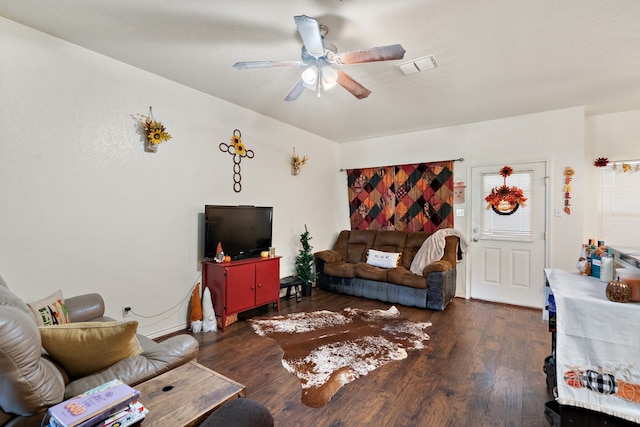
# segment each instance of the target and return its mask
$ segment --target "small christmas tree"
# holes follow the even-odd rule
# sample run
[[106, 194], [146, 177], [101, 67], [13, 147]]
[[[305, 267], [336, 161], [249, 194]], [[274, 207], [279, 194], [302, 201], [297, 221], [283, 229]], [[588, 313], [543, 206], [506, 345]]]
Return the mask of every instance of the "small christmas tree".
[[305, 232], [301, 234], [300, 239], [302, 246], [295, 260], [295, 272], [297, 277], [301, 279], [305, 283], [312, 283], [315, 279], [316, 276], [313, 270], [314, 257], [311, 251], [312, 247], [309, 243], [311, 239], [310, 233], [308, 231], [305, 223]]

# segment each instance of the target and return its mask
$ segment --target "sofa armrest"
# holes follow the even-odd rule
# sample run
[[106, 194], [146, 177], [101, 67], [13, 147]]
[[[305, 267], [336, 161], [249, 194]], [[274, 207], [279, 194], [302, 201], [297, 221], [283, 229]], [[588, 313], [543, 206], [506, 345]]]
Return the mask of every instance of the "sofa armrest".
[[180, 334], [169, 338], [163, 341], [158, 342], [145, 337], [137, 336], [144, 351], [142, 355], [157, 365], [172, 369], [188, 362], [196, 359], [199, 348], [199, 343], [193, 336], [186, 334]]
[[68, 312], [69, 318], [71, 322], [79, 322], [90, 321], [104, 316], [105, 306], [103, 298], [98, 293], [92, 293], [65, 298], [65, 304]]
[[0, 408], [5, 413], [17, 415], [29, 415], [45, 411], [48, 407], [58, 403], [63, 400], [65, 383], [65, 379], [55, 364], [41, 356], [42, 350], [40, 334], [32, 316], [15, 307], [7, 306], [2, 306], [0, 320]]
[[444, 272], [456, 266], [457, 262], [457, 250], [459, 242], [459, 238], [456, 236], [447, 236], [445, 239], [445, 244], [444, 253], [441, 259], [431, 263], [424, 268], [422, 273], [424, 277], [427, 277], [430, 272]]
[[433, 262], [425, 267], [423, 271], [423, 276], [426, 277], [431, 273], [434, 272], [444, 272], [452, 268], [451, 264], [447, 261], [442, 260], [438, 260]]
[[0, 409], [0, 426], [5, 426], [8, 421], [12, 418], [11, 416]]
[[317, 252], [314, 254], [315, 258], [321, 259], [323, 261], [327, 263], [340, 261], [342, 260], [342, 256], [338, 251], [332, 250], [322, 250], [324, 251]]
[[445, 247], [444, 254], [441, 260], [448, 262], [451, 268], [456, 266], [458, 259], [459, 238], [456, 236], [446, 236], [445, 239]]
[[138, 384], [186, 363], [196, 358], [198, 352], [199, 344], [195, 338], [187, 334], [181, 334], [167, 339], [161, 342], [157, 342], [141, 335], [136, 336], [144, 350], [142, 354], [122, 360], [104, 370], [73, 381], [66, 386], [65, 397], [69, 398], [116, 378], [131, 386]]
[[433, 262], [426, 266], [423, 270], [423, 276], [426, 277], [433, 272], [444, 272], [456, 266], [457, 262], [457, 251], [459, 242], [459, 238], [456, 236], [447, 236], [445, 239], [445, 244], [444, 253], [441, 259]]

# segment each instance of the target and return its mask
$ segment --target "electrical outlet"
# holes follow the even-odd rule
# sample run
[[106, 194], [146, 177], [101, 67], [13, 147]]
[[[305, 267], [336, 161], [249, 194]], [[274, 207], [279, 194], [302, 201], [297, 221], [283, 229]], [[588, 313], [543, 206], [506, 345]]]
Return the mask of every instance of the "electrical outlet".
[[123, 305], [122, 308], [122, 315], [123, 319], [125, 317], [131, 316], [130, 315], [132, 311], [132, 307], [129, 305]]

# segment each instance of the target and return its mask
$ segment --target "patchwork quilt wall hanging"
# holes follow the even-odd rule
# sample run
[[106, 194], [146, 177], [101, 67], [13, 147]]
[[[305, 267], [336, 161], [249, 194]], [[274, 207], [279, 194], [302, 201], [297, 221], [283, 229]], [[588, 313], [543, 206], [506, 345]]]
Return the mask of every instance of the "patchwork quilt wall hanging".
[[378, 167], [347, 170], [348, 192], [351, 230], [387, 230], [432, 232], [441, 228], [452, 228], [454, 224], [453, 207], [453, 161], [436, 162]]

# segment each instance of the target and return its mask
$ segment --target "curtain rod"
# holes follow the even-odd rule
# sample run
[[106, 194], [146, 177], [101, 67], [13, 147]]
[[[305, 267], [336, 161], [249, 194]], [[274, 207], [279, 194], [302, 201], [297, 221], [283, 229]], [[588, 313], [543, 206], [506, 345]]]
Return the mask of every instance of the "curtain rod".
[[635, 163], [640, 162], [640, 159], [629, 159], [625, 160], [608, 160], [608, 163]]
[[[436, 161], [424, 162], [427, 163], [435, 163], [439, 162], [448, 161], [456, 162], [458, 161], [463, 162], [464, 160], [464, 158], [459, 158], [457, 159], [444, 160]], [[349, 169], [340, 168], [339, 171], [342, 172]], [[375, 167], [387, 167], [392, 165], [388, 165], [386, 166], [372, 166]], [[353, 169], [357, 169], [359, 168], [351, 168]], [[361, 168], [358, 169], [362, 169], [363, 168]]]

